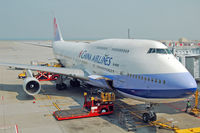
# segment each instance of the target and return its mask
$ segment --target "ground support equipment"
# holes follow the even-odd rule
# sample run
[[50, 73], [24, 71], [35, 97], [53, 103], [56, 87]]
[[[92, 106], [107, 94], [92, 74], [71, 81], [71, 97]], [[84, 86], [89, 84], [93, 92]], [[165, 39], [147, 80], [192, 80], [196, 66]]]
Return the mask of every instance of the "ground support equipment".
[[98, 98], [91, 97], [91, 100], [87, 101], [87, 94], [86, 92], [84, 93], [85, 99], [84, 103], [83, 108], [79, 109], [76, 109], [55, 111], [53, 114], [57, 120], [65, 120], [81, 118], [92, 117], [104, 115], [112, 114], [114, 110], [114, 105], [113, 100], [114, 102], [115, 97], [114, 93], [101, 93], [101, 97], [100, 99]]
[[199, 93], [198, 95], [198, 89], [195, 94], [195, 104], [194, 108], [191, 109], [190, 113], [197, 117], [199, 117], [200, 115], [200, 109], [198, 108], [198, 104], [199, 96], [198, 98]]
[[172, 130], [176, 133], [200, 133], [200, 127], [192, 128], [185, 129], [181, 129], [176, 126], [172, 125], [172, 123], [168, 121], [164, 121], [161, 119], [153, 122], [149, 122], [150, 125], [160, 127], [158, 128], [162, 128]]
[[34, 77], [40, 81], [54, 81], [58, 79], [60, 75], [59, 74], [55, 74], [48, 72], [44, 72], [38, 71], [38, 74], [34, 75], [36, 76]]

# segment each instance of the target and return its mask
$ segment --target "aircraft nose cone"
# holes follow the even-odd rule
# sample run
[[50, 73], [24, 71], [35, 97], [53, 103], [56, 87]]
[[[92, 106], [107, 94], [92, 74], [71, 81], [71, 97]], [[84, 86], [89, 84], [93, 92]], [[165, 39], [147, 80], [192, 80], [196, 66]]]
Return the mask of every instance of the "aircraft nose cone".
[[180, 94], [180, 97], [186, 97], [190, 95], [194, 94], [194, 92], [195, 92], [197, 88], [197, 84], [195, 80], [192, 75], [188, 72], [187, 72], [183, 74], [181, 74], [179, 78], [177, 78], [175, 82], [177, 82], [173, 85], [175, 85], [175, 88], [181, 89], [178, 91], [182, 92]]

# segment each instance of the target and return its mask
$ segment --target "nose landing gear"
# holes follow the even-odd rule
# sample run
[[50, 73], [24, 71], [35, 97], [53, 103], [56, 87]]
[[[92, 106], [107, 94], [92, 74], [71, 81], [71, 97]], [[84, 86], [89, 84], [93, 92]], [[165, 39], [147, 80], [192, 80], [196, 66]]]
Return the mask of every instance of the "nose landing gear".
[[146, 111], [143, 115], [143, 120], [146, 124], [147, 123], [151, 121], [156, 121], [157, 119], [157, 115], [156, 114], [153, 110], [153, 105], [151, 102], [150, 104], [146, 104], [147, 107], [146, 108], [147, 113]]

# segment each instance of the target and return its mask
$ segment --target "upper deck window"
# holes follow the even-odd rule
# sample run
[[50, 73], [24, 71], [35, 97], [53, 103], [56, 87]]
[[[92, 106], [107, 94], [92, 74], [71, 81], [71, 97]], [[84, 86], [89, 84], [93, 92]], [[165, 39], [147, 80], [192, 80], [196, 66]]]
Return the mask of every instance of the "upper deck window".
[[116, 48], [112, 48], [112, 52], [113, 51], [124, 53], [129, 53], [129, 50], [127, 49]]
[[154, 48], [150, 48], [147, 53], [152, 53], [165, 54], [171, 54], [171, 51], [168, 49]]

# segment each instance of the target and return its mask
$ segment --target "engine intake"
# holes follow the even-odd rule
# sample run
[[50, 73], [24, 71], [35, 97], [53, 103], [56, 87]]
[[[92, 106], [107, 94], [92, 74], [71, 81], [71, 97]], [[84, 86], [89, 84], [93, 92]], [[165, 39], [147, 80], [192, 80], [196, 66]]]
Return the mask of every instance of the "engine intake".
[[23, 88], [25, 92], [29, 95], [35, 95], [39, 93], [41, 89], [41, 86], [39, 82], [36, 78], [32, 77], [27, 77], [24, 81]]

